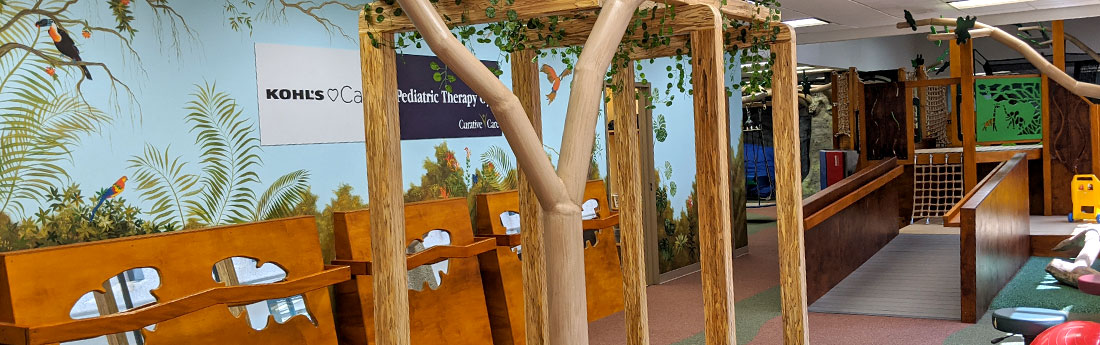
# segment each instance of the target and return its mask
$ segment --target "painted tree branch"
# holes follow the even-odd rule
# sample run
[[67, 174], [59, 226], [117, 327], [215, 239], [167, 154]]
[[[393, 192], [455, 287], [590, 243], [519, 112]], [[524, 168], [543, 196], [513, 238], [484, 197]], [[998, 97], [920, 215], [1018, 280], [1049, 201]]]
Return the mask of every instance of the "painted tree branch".
[[[289, 2], [285, 0], [278, 0], [282, 8], [277, 12], [281, 15], [285, 16], [287, 9], [294, 9], [313, 19], [323, 27], [327, 32], [331, 33], [335, 31], [345, 38], [351, 41], [356, 41], [354, 37], [345, 32], [341, 26], [334, 23], [327, 17], [316, 13], [328, 6], [337, 6], [356, 13], [362, 8], [361, 4], [356, 5], [334, 0], [317, 3], [310, 1]], [[271, 17], [275, 16], [275, 0], [269, 0], [267, 5], [264, 11], [259, 14], [261, 18], [266, 16]]]
[[[1045, 59], [1042, 55], [1021, 39], [1002, 30], [976, 21], [974, 29], [990, 29], [990, 38], [1020, 53], [1030, 63], [1052, 80], [1079, 96], [1095, 98], [1100, 98], [1100, 85], [1077, 81]], [[934, 25], [955, 27], [956, 19], [942, 18], [916, 20], [916, 26], [927, 26]], [[896, 24], [899, 29], [910, 28], [906, 22]]]
[[[117, 78], [107, 66], [106, 63], [85, 61], [74, 61], [62, 60], [26, 45], [12, 42], [0, 45], [0, 57], [13, 50], [23, 50], [31, 53], [45, 60], [53, 65], [62, 66], [92, 66], [99, 67], [107, 74], [113, 85], [120, 85], [124, 89], [131, 100], [136, 100], [136, 96], [128, 85]], [[87, 78], [80, 72], [80, 78], [76, 84], [76, 91], [83, 99], [82, 84]]]

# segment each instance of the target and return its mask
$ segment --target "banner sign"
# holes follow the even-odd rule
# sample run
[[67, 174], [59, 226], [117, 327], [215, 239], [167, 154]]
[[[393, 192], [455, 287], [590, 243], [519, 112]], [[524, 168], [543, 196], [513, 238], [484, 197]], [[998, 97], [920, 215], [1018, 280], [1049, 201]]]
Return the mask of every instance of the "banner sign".
[[[501, 136], [502, 132], [488, 105], [437, 58], [432, 56], [397, 55], [397, 78], [401, 136], [402, 140], [471, 137]], [[498, 68], [497, 62], [481, 61], [492, 70]]]
[[261, 145], [276, 145], [349, 142], [360, 142], [364, 141], [362, 84], [358, 51], [337, 49], [256, 43], [255, 47], [259, 120]]
[[[364, 142], [363, 99], [371, 96], [363, 94], [359, 52], [351, 50], [257, 43], [255, 47], [260, 137], [261, 145], [277, 145], [358, 142]], [[502, 135], [499, 127], [487, 105], [435, 57], [411, 55], [397, 55], [398, 100], [402, 139], [422, 139], [497, 136]], [[491, 68], [498, 68], [495, 62], [482, 61]]]

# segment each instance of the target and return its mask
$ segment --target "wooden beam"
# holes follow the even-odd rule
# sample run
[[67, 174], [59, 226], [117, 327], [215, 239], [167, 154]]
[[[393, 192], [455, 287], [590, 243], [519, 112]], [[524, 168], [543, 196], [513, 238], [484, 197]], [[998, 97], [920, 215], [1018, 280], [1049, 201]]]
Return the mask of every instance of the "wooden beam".
[[[496, 6], [492, 5], [490, 0], [466, 0], [457, 5], [455, 1], [440, 1], [435, 3], [436, 9], [447, 25], [471, 25], [499, 21], [506, 17], [506, 11], [515, 11], [520, 19], [526, 19], [597, 10], [603, 5], [601, 0], [558, 0], [516, 1], [511, 5], [507, 5], [502, 2]], [[387, 33], [411, 31], [416, 29], [407, 15], [394, 16], [394, 11], [400, 7], [396, 1], [389, 5], [384, 1], [377, 1], [369, 4], [367, 8], [360, 13], [359, 20], [360, 34], [373, 33]], [[495, 7], [495, 14], [491, 19], [485, 11], [490, 7]], [[382, 22], [376, 21], [379, 15], [385, 16]]]
[[[549, 344], [547, 298], [545, 281], [546, 277], [545, 256], [543, 246], [543, 236], [541, 207], [528, 181], [528, 175], [520, 168], [518, 178], [519, 210], [521, 217], [521, 240], [523, 251], [523, 275], [526, 345], [540, 345]], [[542, 140], [540, 76], [537, 60], [537, 51], [525, 50], [512, 53], [512, 77], [513, 93], [517, 96], [533, 127], [538, 136], [538, 141]]]
[[1094, 175], [1100, 173], [1100, 105], [1089, 102], [1090, 106], [1089, 122], [1091, 130], [1089, 130], [1091, 151], [1092, 155], [1091, 160], [1091, 171]]
[[968, 191], [975, 187], [977, 183], [976, 138], [974, 82], [973, 40], [968, 40], [959, 46], [959, 61], [953, 61], [952, 65], [959, 64], [961, 96], [962, 98], [959, 107], [963, 141], [963, 166], [964, 190]]
[[621, 235], [621, 245], [620, 250], [623, 279], [624, 315], [627, 333], [626, 337], [628, 345], [648, 345], [650, 341], [649, 336], [646, 285], [642, 191], [641, 181], [643, 181], [640, 154], [636, 92], [634, 80], [634, 63], [630, 62], [625, 66], [621, 66], [612, 78], [612, 82], [616, 90], [611, 96], [611, 102], [607, 107], [608, 117], [615, 119], [615, 133], [609, 146], [613, 161], [609, 168], [614, 190], [619, 192], [619, 227]]
[[371, 253], [374, 266], [373, 276], [374, 310], [376, 337], [375, 342], [379, 344], [410, 345], [410, 335], [404, 211], [399, 118], [397, 95], [392, 91], [397, 89], [395, 52], [392, 45], [393, 33], [374, 35], [384, 43], [375, 48], [368, 37], [361, 36], [361, 48], [363, 91], [369, 95], [364, 103], [365, 137], [369, 199], [371, 210]]
[[912, 164], [915, 160], [914, 156], [915, 146], [914, 140], [915, 134], [915, 130], [916, 112], [912, 100], [914, 95], [913, 88], [905, 87], [905, 83], [907, 78], [907, 73], [904, 68], [898, 69], [898, 79], [904, 87], [904, 98], [903, 105], [905, 108], [905, 125], [904, 127], [906, 135], [903, 139], [906, 144], [906, 158], [904, 162]]
[[904, 81], [904, 87], [909, 88], [921, 88], [933, 86], [951, 86], [956, 85], [960, 82], [960, 78], [954, 78], [926, 79], [920, 80], [908, 81]]
[[775, 153], [775, 171], [780, 274], [781, 310], [784, 344], [791, 345], [808, 344], [808, 327], [805, 250], [803, 238], [802, 192], [798, 128], [798, 109], [796, 69], [797, 65], [795, 33], [791, 33], [791, 39], [786, 42], [773, 44], [771, 50], [775, 57], [773, 72], [773, 130]]
[[1052, 33], [1053, 63], [1055, 67], [1063, 71], [1066, 71], [1066, 53], [1065, 44], [1064, 21], [1060, 20], [1052, 21]]
[[[690, 32], [709, 28], [711, 9], [709, 5], [678, 5], [671, 11], [663, 7], [649, 9], [650, 13], [636, 15], [632, 23], [641, 22], [638, 26], [630, 25], [624, 36], [624, 41], [641, 40], [646, 33], [659, 37], [668, 37], [687, 36]], [[564, 37], [559, 37], [551, 44], [543, 39], [538, 38], [541, 32], [529, 32], [526, 45], [533, 47], [537, 47], [542, 49], [584, 45], [588, 39], [596, 22], [597, 18], [594, 14], [577, 18], [563, 19], [558, 25], [565, 33]], [[646, 31], [642, 31], [642, 26], [648, 27]]]
[[[948, 138], [951, 143], [950, 147], [961, 147], [962, 143], [959, 134], [959, 130], [960, 112], [957, 107], [953, 107], [953, 111], [949, 118], [950, 122], [948, 126]], [[950, 77], [955, 78], [960, 78], [961, 83], [961, 75], [959, 72], [962, 65], [958, 63], [960, 50], [958, 45], [955, 40], [950, 40], [948, 44], [949, 48]], [[951, 86], [949, 95], [951, 104], [955, 104], [956, 99], [955, 96], [957, 94], [959, 86]]]
[[720, 18], [715, 18], [712, 29], [691, 32], [692, 60], [692, 75], [696, 140], [696, 155], [698, 194], [698, 225], [700, 241], [700, 253], [705, 325], [704, 330], [707, 345], [732, 344], [736, 342], [734, 315], [734, 303], [732, 238], [729, 211], [729, 176], [728, 155], [729, 143], [727, 135], [724, 55]]
[[1053, 213], [1051, 177], [1051, 163], [1052, 159], [1051, 152], [1051, 130], [1050, 124], [1051, 108], [1052, 104], [1050, 98], [1050, 79], [1044, 75], [1041, 80], [1041, 97], [1042, 103], [1041, 107], [1042, 125], [1042, 148], [1043, 204], [1043, 214], [1050, 217]]

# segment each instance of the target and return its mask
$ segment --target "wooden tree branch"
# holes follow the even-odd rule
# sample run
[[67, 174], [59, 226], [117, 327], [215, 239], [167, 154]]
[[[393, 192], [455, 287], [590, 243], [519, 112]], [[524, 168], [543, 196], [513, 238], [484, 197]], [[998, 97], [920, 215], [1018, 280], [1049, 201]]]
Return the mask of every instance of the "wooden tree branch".
[[542, 145], [518, 98], [454, 36], [432, 4], [426, 0], [398, 0], [402, 9], [437, 56], [493, 109], [503, 132], [517, 158], [518, 165], [526, 174], [543, 210], [544, 247], [547, 259], [546, 270], [549, 339], [552, 343], [583, 345], [588, 343], [586, 312], [585, 280], [580, 205], [592, 144], [597, 111], [602, 94], [603, 79], [635, 10], [642, 0], [609, 0], [604, 6], [581, 55], [574, 80], [563, 140], [563, 150], [557, 175], [542, 149]]
[[643, 2], [640, 0], [613, 0], [605, 4], [596, 22], [574, 69], [574, 79], [571, 90], [562, 142], [562, 151], [558, 164], [558, 175], [565, 184], [570, 197], [576, 205], [581, 205], [590, 157], [598, 114], [599, 105], [603, 98], [601, 90], [606, 73], [622, 39], [635, 9]]
[[[1088, 83], [1079, 82], [1049, 62], [1042, 55], [1021, 39], [1000, 29], [977, 21], [974, 25], [974, 29], [990, 29], [989, 37], [998, 42], [1019, 53], [1042, 73], [1051, 79], [1075, 94], [1083, 97], [1100, 98], [1100, 85]], [[942, 18], [929, 18], [915, 21], [917, 26], [929, 26], [934, 25], [955, 27], [956, 19]], [[902, 22], [895, 25], [900, 29], [909, 28], [909, 24]]]
[[519, 167], [527, 173], [532, 187], [544, 209], [569, 200], [565, 191], [565, 186], [556, 176], [553, 167], [547, 159], [540, 143], [534, 139], [539, 137], [529, 122], [520, 102], [516, 96], [453, 35], [428, 0], [399, 0], [401, 7], [423, 36], [429, 47], [446, 65], [476, 93], [483, 98], [493, 111], [509, 144], [515, 153]]
[[[1086, 44], [1075, 36], [1068, 33], [1064, 33], [1065, 39], [1073, 44], [1096, 61], [1100, 63], [1100, 55]], [[1018, 31], [1047, 31], [1046, 28], [1038, 26], [1031, 26], [1029, 27], [1024, 27], [1018, 28]], [[1045, 41], [1045, 42], [1038, 43], [1043, 46], [1050, 45], [1053, 41]]]

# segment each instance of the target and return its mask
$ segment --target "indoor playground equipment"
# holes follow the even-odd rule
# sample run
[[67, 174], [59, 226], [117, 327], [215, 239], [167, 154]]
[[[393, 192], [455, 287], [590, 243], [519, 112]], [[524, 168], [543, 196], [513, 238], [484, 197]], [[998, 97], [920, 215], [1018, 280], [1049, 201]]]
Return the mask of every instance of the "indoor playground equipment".
[[1100, 205], [1100, 193], [1093, 191], [1095, 187], [1100, 186], [1100, 180], [1095, 175], [1089, 174], [1074, 175], [1071, 185], [1072, 212], [1068, 213], [1068, 222], [1074, 222], [1077, 220], [1095, 220], [1100, 224], [1100, 213], [1097, 209]]

